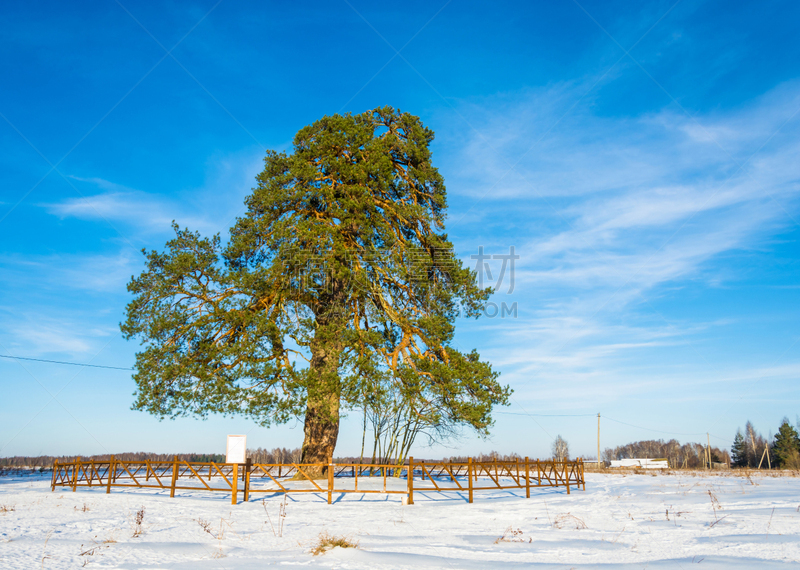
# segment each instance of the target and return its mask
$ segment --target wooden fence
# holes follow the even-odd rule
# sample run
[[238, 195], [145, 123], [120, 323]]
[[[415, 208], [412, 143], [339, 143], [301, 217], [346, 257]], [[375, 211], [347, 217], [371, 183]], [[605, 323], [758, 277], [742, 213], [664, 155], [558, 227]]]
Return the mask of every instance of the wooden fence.
[[[170, 462], [142, 461], [119, 461], [113, 457], [108, 461], [91, 461], [55, 462], [50, 489], [71, 488], [74, 493], [78, 487], [103, 488], [110, 494], [112, 488], [147, 488], [169, 490], [172, 498], [177, 490], [186, 490], [230, 493], [232, 504], [237, 504], [239, 491], [243, 493], [244, 502], [248, 501], [251, 494], [309, 493], [326, 494], [329, 505], [336, 493], [373, 493], [405, 495], [409, 505], [414, 503], [414, 492], [466, 492], [471, 504], [475, 491], [517, 489], [526, 489], [526, 497], [530, 498], [530, 488], [564, 486], [569, 495], [571, 487], [585, 487], [584, 466], [582, 460], [564, 461], [518, 459], [514, 461], [415, 462], [412, 456], [405, 465], [385, 465], [350, 463], [276, 464], [247, 463], [243, 464], [186, 462], [176, 457]], [[387, 482], [404, 480], [406, 485], [400, 486]]]

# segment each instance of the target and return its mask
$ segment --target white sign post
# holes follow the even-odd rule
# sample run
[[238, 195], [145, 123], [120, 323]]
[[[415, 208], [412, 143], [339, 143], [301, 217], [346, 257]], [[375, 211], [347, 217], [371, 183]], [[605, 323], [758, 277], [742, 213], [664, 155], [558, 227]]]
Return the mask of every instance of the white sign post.
[[227, 435], [226, 459], [226, 463], [242, 464], [246, 463], [246, 435]]

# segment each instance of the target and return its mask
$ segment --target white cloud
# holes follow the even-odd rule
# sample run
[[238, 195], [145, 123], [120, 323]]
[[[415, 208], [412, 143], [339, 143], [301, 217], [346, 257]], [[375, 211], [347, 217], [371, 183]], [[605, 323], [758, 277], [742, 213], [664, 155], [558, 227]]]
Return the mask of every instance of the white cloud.
[[49, 212], [62, 218], [73, 217], [86, 220], [101, 219], [112, 221], [125, 221], [150, 230], [155, 229], [162, 231], [170, 225], [172, 217], [168, 214], [170, 208], [168, 202], [156, 196], [149, 195], [143, 192], [114, 192], [109, 193], [69, 199], [59, 203], [46, 205]]
[[[173, 219], [181, 226], [207, 234], [226, 231], [234, 221], [235, 217], [243, 212], [243, 199], [254, 185], [254, 178], [261, 168], [261, 152], [249, 152], [234, 154], [210, 160], [205, 184], [200, 188], [193, 188], [167, 194], [148, 193], [97, 177], [70, 176], [88, 188], [85, 196], [67, 199], [60, 202], [42, 205], [48, 212], [61, 218], [72, 218], [95, 221], [105, 221], [114, 226], [121, 225], [120, 233], [127, 238], [129, 234], [146, 241], [155, 234], [170, 233]], [[93, 193], [98, 188], [105, 192]]]
[[[735, 111], [687, 117], [669, 110], [631, 118], [598, 117], [581, 105], [562, 119], [567, 107], [583, 93], [584, 85], [567, 85], [521, 94], [514, 103], [509, 96], [464, 108], [463, 113], [480, 134], [460, 126], [441, 138], [463, 142], [448, 147], [451, 158], [441, 169], [464, 212], [452, 213], [458, 229], [450, 233], [471, 248], [487, 233], [499, 250], [515, 244], [518, 255], [513, 296], [507, 297], [500, 290], [493, 301], [519, 302], [520, 319], [480, 321], [468, 329], [480, 336], [481, 352], [504, 371], [504, 379], [517, 389], [519, 398], [559, 402], [600, 398], [611, 401], [624, 397], [697, 387], [690, 398], [703, 398], [724, 383], [744, 389], [761, 369], [751, 364], [733, 370], [704, 355], [715, 334], [736, 319], [703, 321], [688, 315], [673, 316], [658, 305], [662, 295], [680, 299], [680, 290], [695, 282], [715, 287], [737, 276], [738, 266], [722, 265], [720, 260], [733, 252], [757, 251], [769, 245], [775, 235], [798, 222], [795, 205], [800, 194], [800, 120], [789, 120], [800, 106], [800, 84], [786, 84]], [[537, 142], [554, 123], [556, 127]]]
[[[584, 111], [560, 122], [541, 144], [536, 144], [536, 133], [558, 120], [560, 113], [549, 99], [566, 99], [566, 91], [576, 98], [581, 89], [569, 86], [526, 95], [515, 105], [502, 104], [503, 115], [488, 104], [484, 120], [478, 127], [480, 135], [468, 131], [462, 148], [453, 150], [466, 171], [455, 171], [448, 185], [457, 192], [480, 199], [484, 222], [493, 216], [508, 217], [509, 202], [515, 211], [531, 211], [531, 232], [517, 231], [516, 242], [521, 255], [520, 269], [534, 279], [561, 279], [564, 283], [620, 286], [632, 278], [646, 288], [696, 273], [706, 261], [723, 252], [752, 246], [788, 220], [787, 212], [800, 192], [800, 140], [796, 124], [784, 124], [796, 108], [800, 86], [771, 92], [748, 108], [724, 117], [683, 117], [668, 111], [635, 119], [595, 118]], [[709, 136], [733, 148], [730, 152], [706, 143]], [[520, 159], [520, 149], [533, 149]], [[541, 228], [559, 228], [549, 232]]]
[[20, 313], [14, 310], [14, 313], [3, 319], [3, 327], [2, 344], [15, 355], [26, 357], [38, 357], [50, 355], [84, 356], [90, 353], [95, 346], [94, 341], [99, 337], [107, 337], [114, 332], [107, 328], [96, 328], [92, 330], [85, 330], [85, 323], [76, 320], [49, 318], [40, 313]]
[[101, 293], [109, 292], [114, 293], [124, 292], [127, 282], [134, 273], [142, 267], [143, 257], [129, 248], [123, 248], [116, 254], [68, 254], [52, 255], [0, 256], [0, 265], [7, 287], [12, 286], [21, 291], [64, 291], [68, 289]]

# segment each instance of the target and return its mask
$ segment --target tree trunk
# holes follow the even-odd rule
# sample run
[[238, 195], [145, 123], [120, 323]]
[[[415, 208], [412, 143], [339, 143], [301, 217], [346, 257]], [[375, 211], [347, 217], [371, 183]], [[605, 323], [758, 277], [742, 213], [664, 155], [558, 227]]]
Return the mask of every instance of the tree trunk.
[[[314, 463], [320, 463], [327, 464], [334, 452], [339, 430], [339, 393], [334, 393], [322, 398], [309, 399], [307, 406], [304, 425], [304, 441], [302, 447], [302, 454], [301, 463], [305, 464]], [[321, 475], [326, 473], [326, 469], [315, 468], [315, 472]]]
[[[340, 399], [339, 358], [341, 351], [339, 336], [342, 329], [335, 321], [317, 328], [317, 333], [311, 347], [312, 356], [309, 369], [309, 380], [301, 460], [301, 464], [326, 464], [303, 469], [314, 479], [326, 476], [328, 463], [334, 452], [338, 436]], [[305, 478], [298, 473], [298, 478]]]

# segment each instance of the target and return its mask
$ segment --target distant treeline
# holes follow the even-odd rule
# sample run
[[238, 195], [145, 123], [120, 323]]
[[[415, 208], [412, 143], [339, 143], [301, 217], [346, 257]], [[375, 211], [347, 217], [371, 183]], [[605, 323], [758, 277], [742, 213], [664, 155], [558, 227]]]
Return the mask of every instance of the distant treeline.
[[[73, 456], [20, 456], [0, 458], [0, 469], [37, 468], [50, 468], [56, 460], [60, 462], [70, 462], [75, 460], [79, 457], [84, 461], [108, 461], [110, 457], [109, 453], [99, 455]], [[274, 464], [279, 463], [299, 463], [301, 456], [301, 448], [290, 449], [286, 448], [263, 449], [259, 447], [255, 449], [247, 449], [247, 456], [254, 463]], [[172, 461], [175, 454], [161, 454], [141, 452], [128, 452], [115, 454], [116, 459], [124, 461]], [[453, 456], [445, 459], [454, 462], [466, 462], [469, 457], [476, 461], [490, 461], [494, 459], [500, 461], [513, 461], [521, 457], [516, 454], [505, 455], [494, 451], [473, 456]], [[225, 454], [201, 453], [184, 453], [178, 455], [179, 460], [193, 462], [214, 462], [221, 463], [225, 461]], [[346, 456], [336, 456], [333, 461], [341, 463], [370, 463], [372, 457]], [[418, 456], [415, 461], [423, 460], [428, 461], [438, 461], [442, 458], [430, 459]], [[391, 463], [387, 459], [378, 463]]]
[[301, 458], [302, 452], [301, 448], [297, 448], [290, 450], [286, 448], [275, 448], [271, 450], [263, 449], [260, 447], [256, 449], [247, 449], [246, 455], [254, 463], [274, 464], [277, 463], [299, 463]]
[[[270, 450], [259, 448], [247, 450], [247, 457], [251, 458], [254, 463], [299, 463], [301, 456], [301, 448], [291, 450], [284, 448], [277, 448]], [[452, 456], [444, 459], [454, 462], [466, 462], [471, 456], [474, 461], [490, 461], [494, 459], [500, 461], [513, 461], [517, 458], [523, 458], [516, 454], [504, 455], [492, 450], [487, 454], [481, 454], [470, 456]], [[368, 464], [372, 461], [372, 457], [348, 456], [335, 456], [333, 462], [346, 463], [363, 463]], [[394, 459], [384, 458], [376, 458], [376, 464], [390, 464]], [[415, 461], [441, 461], [442, 458], [431, 459], [423, 457], [415, 457]]]
[[[79, 457], [83, 460], [108, 461], [112, 455], [109, 454], [86, 456], [19, 456], [0, 458], [0, 468], [5, 469], [27, 467], [51, 467], [55, 461], [64, 462], [74, 461]], [[172, 461], [175, 454], [161, 454], [141, 452], [126, 452], [114, 454], [115, 458], [124, 461]], [[194, 462], [225, 462], [225, 454], [183, 453], [178, 455], [179, 460]]]
[[[714, 447], [710, 448], [712, 462], [727, 463], [733, 467], [771, 469], [787, 469], [800, 470], [800, 422], [794, 427], [788, 419], [784, 418], [774, 436], [765, 437], [756, 430], [750, 421], [746, 422], [744, 430], [738, 429], [730, 452]], [[659, 440], [646, 440], [606, 449], [602, 457], [606, 461], [634, 458], [668, 458], [671, 467], [699, 468], [704, 466], [705, 445], [697, 443], [687, 443], [682, 445], [675, 439], [667, 441]]]
[[[606, 448], [603, 454], [603, 460], [607, 462], [624, 459], [663, 458], [668, 459], [670, 467], [677, 468], [701, 468], [705, 466], [705, 446], [699, 443], [686, 443], [682, 445], [675, 438], [668, 441], [660, 440], [645, 440], [611, 448]], [[715, 447], [710, 448], [712, 462], [730, 464], [731, 460], [728, 451]]]

